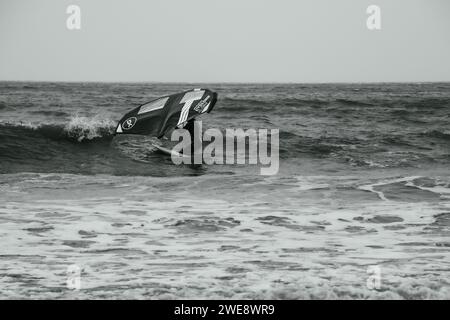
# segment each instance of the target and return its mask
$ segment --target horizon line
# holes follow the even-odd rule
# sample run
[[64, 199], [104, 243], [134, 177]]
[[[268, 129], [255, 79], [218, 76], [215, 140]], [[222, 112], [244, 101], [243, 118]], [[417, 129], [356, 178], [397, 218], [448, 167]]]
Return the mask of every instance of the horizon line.
[[116, 83], [129, 84], [290, 84], [294, 85], [297, 84], [345, 84], [425, 84], [450, 83], [450, 80], [426, 81], [332, 81], [316, 82], [276, 81], [271, 82], [261, 81], [187, 81], [117, 81], [112, 81], [78, 80], [6, 80], [0, 79], [0, 82], [23, 82], [46, 83], [99, 83], [112, 84]]

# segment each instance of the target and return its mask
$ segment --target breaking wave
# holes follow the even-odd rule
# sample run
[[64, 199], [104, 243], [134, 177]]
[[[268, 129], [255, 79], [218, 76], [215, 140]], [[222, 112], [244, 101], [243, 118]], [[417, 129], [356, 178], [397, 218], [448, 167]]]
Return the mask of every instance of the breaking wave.
[[76, 142], [84, 142], [98, 139], [111, 138], [114, 132], [116, 121], [111, 119], [104, 119], [102, 116], [98, 115], [97, 116], [91, 117], [73, 116], [70, 121], [64, 124], [41, 124], [25, 123], [21, 122], [17, 123], [4, 123], [0, 124], [0, 133], [1, 131], [3, 136], [5, 133], [10, 136], [16, 136], [20, 139], [28, 136], [33, 137], [40, 136], [54, 140], [66, 140]]

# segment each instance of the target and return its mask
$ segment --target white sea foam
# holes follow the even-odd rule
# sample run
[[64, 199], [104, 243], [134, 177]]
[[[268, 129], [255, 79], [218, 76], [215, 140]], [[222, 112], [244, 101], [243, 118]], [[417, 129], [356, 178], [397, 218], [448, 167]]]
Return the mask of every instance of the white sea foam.
[[383, 181], [378, 181], [374, 183], [360, 186], [358, 188], [362, 190], [369, 191], [375, 193], [379, 196], [379, 198], [385, 201], [389, 201], [383, 192], [375, 190], [375, 187], [401, 182], [409, 183], [414, 180], [420, 178], [420, 176], [412, 176], [408, 177], [395, 178], [385, 179], [381, 180]]
[[[242, 181], [238, 177], [218, 177], [213, 176], [165, 178], [62, 175], [58, 174], [20, 174], [1, 178], [10, 188], [24, 191], [19, 195], [7, 190], [0, 195], [0, 238], [3, 244], [0, 250], [0, 260], [3, 276], [0, 280], [0, 298], [147, 298], [276, 298], [298, 299], [319, 298], [415, 299], [420, 298], [449, 299], [450, 294], [446, 281], [449, 275], [445, 268], [450, 255], [445, 235], [425, 228], [431, 227], [442, 207], [439, 203], [412, 203], [372, 200], [363, 203], [340, 197], [336, 190], [348, 190], [351, 185], [357, 186], [362, 177], [293, 177], [250, 180], [245, 178], [248, 187], [259, 191], [242, 193], [234, 186]], [[66, 289], [67, 266], [76, 265], [81, 269], [81, 291]], [[381, 289], [373, 292], [366, 287], [367, 267], [378, 265], [381, 271]], [[396, 177], [371, 184], [414, 181], [415, 177]], [[223, 182], [218, 189], [215, 184], [218, 178]], [[279, 184], [280, 188], [274, 189], [273, 184]]]
[[79, 141], [85, 140], [90, 140], [104, 136], [106, 134], [110, 134], [114, 133], [116, 123], [117, 122], [109, 118], [105, 118], [105, 115], [101, 114], [96, 115], [87, 117], [85, 116], [74, 115], [70, 120], [64, 127], [65, 130], [69, 136], [75, 138]]

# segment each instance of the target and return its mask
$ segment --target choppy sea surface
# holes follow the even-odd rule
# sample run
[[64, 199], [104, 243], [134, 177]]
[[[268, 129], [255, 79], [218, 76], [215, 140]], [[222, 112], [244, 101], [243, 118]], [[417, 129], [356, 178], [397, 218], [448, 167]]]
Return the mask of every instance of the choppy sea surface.
[[[215, 298], [256, 299], [350, 299], [450, 299], [450, 83], [398, 84], [165, 84], [0, 82], [0, 292], [0, 298], [63, 299], [180, 299]], [[203, 118], [203, 128], [256, 128], [279, 129], [280, 169], [276, 176], [260, 176], [258, 167], [250, 165], [175, 166], [169, 158], [155, 152], [145, 137], [112, 137], [118, 119], [129, 110], [152, 99], [196, 87], [206, 87], [218, 92], [219, 100], [213, 111]], [[75, 266], [80, 270], [80, 290], [73, 289], [70, 270]], [[378, 287], [372, 288], [373, 270], [377, 270]]]

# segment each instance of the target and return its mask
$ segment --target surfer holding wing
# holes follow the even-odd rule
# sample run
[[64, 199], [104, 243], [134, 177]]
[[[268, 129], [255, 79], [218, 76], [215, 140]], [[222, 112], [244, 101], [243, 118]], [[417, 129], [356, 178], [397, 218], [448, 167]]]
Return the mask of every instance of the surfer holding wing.
[[[115, 134], [133, 134], [153, 136], [159, 138], [166, 136], [175, 129], [186, 128], [191, 135], [191, 141], [193, 141], [194, 135], [194, 122], [196, 117], [202, 114], [211, 112], [217, 100], [217, 93], [211, 91], [207, 89], [194, 89], [187, 91], [167, 96], [162, 97], [142, 105], [130, 111], [122, 117], [115, 130]], [[172, 151], [162, 147], [154, 145], [158, 150], [171, 154]]]

